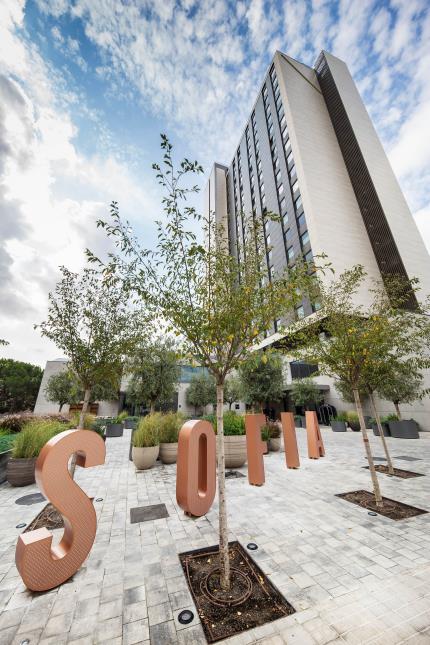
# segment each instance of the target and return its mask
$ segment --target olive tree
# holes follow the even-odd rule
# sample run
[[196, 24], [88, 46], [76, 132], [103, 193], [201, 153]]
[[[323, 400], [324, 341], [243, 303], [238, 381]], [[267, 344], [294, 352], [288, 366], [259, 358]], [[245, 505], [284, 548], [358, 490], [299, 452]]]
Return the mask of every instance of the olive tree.
[[321, 399], [321, 393], [313, 379], [309, 378], [304, 378], [293, 380], [290, 392], [290, 396], [293, 402], [297, 406], [302, 406], [306, 409], [313, 404], [316, 405], [320, 403]]
[[224, 402], [228, 403], [230, 411], [233, 403], [239, 401], [242, 397], [242, 393], [240, 377], [236, 375], [233, 375], [228, 377], [225, 381], [224, 386]]
[[423, 389], [423, 376], [414, 367], [406, 361], [393, 361], [377, 389], [380, 397], [393, 403], [399, 420], [403, 419], [402, 418], [399, 405], [402, 403], [409, 404], [421, 399], [428, 393], [428, 389]]
[[264, 352], [255, 352], [249, 355], [241, 364], [239, 368], [239, 373], [242, 395], [245, 401], [253, 406], [257, 411], [262, 411], [267, 401], [278, 401], [282, 398], [284, 390], [284, 380], [282, 363], [282, 359], [280, 355], [269, 351]]
[[157, 336], [141, 344], [134, 352], [127, 365], [127, 371], [130, 375], [130, 381], [127, 388], [127, 396], [136, 403], [148, 403], [152, 414], [156, 407], [168, 402], [173, 398], [179, 378], [180, 370], [176, 348], [174, 342], [170, 339]]
[[76, 376], [68, 369], [62, 371], [57, 374], [53, 374], [49, 379], [45, 391], [45, 396], [48, 401], [58, 403], [60, 412], [65, 404], [78, 404], [82, 399], [82, 390], [79, 386]]
[[[135, 236], [129, 222], [121, 220], [117, 204], [112, 204], [110, 222], [99, 221], [98, 225], [117, 241], [118, 254], [111, 254], [110, 261], [104, 268], [108, 274], [114, 267], [123, 273], [124, 281], [159, 317], [165, 320], [182, 344], [183, 354], [206, 368], [215, 380], [217, 393], [217, 441], [220, 559], [220, 576], [222, 589], [230, 589], [230, 566], [229, 562], [223, 419], [224, 385], [227, 377], [253, 349], [255, 345], [273, 325], [273, 321], [294, 310], [311, 281], [307, 268], [298, 263], [294, 270], [269, 277], [262, 218], [243, 214], [244, 235], [238, 242], [237, 254], [230, 253], [226, 226], [216, 222], [213, 212], [201, 217], [186, 201], [190, 194], [198, 192], [198, 187], [190, 184], [192, 176], [200, 174], [203, 170], [197, 162], [184, 159], [176, 169], [172, 156], [172, 146], [166, 136], [162, 135], [163, 162], [153, 165], [158, 180], [164, 191], [163, 203], [164, 218], [156, 223], [157, 233], [156, 248], [146, 249]], [[201, 222], [204, 242], [197, 238], [195, 232], [196, 222]], [[98, 260], [89, 252], [91, 261]]]
[[197, 415], [197, 408], [203, 408], [210, 404], [216, 405], [216, 383], [213, 377], [209, 374], [203, 372], [195, 375], [194, 374], [186, 391], [186, 400], [188, 405], [194, 406]]

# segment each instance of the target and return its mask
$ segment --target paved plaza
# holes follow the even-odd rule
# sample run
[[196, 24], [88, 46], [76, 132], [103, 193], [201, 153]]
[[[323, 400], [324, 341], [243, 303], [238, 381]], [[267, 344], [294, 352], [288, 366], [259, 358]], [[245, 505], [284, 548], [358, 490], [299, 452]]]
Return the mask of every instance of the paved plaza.
[[[371, 488], [360, 433], [334, 433], [329, 429], [322, 430], [327, 456], [317, 461], [307, 459], [305, 431], [297, 429], [302, 464], [300, 470], [286, 470], [284, 453], [272, 453], [265, 457], [266, 485], [260, 488], [249, 486], [246, 477], [226, 480], [231, 539], [237, 539], [244, 545], [252, 541], [260, 547], [251, 555], [297, 611], [293, 615], [265, 625], [222, 642], [240, 645], [251, 643], [306, 645], [336, 643], [384, 645], [430, 643], [430, 513], [398, 522], [369, 515], [366, 510], [334, 496], [338, 493]], [[137, 473], [128, 458], [130, 431], [125, 429], [123, 438], [107, 439], [106, 465], [77, 472], [77, 481], [95, 501], [98, 518], [97, 538], [88, 560], [70, 582], [48, 593], [33, 594], [26, 590], [14, 565], [15, 544], [21, 529], [14, 528], [21, 522], [29, 523], [44, 506], [44, 502], [28, 506], [16, 505], [15, 500], [38, 489], [34, 486], [14, 489], [7, 484], [0, 485], [0, 644], [131, 644], [136, 643], [196, 645], [207, 642], [197, 618], [188, 627], [178, 624], [178, 611], [189, 607], [196, 613], [177, 555], [182, 551], [217, 544], [217, 506], [215, 502], [208, 516], [196, 520], [185, 516], [175, 501], [176, 466], [157, 465], [149, 471]], [[388, 439], [393, 457], [415, 457], [416, 461], [394, 458], [395, 466], [428, 475], [406, 480], [379, 475], [383, 495], [430, 511], [430, 436], [422, 435], [420, 440]], [[131, 525], [130, 509], [139, 506], [164, 503], [170, 517]], [[374, 454], [382, 457], [380, 439], [370, 436]]]

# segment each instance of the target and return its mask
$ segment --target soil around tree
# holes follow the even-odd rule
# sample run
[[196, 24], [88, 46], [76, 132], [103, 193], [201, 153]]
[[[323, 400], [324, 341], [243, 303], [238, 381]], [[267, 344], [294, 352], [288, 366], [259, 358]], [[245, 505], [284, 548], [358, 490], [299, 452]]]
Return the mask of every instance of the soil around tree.
[[[407, 479], [412, 478], [424, 476], [424, 473], [418, 473], [410, 471], [397, 468], [393, 467], [394, 475], [391, 475], [388, 470], [388, 465], [375, 465], [375, 470], [378, 472], [403, 479]], [[369, 469], [369, 467], [367, 466], [363, 468]]]
[[229, 543], [229, 549], [231, 572], [231, 588], [227, 593], [222, 590], [220, 584], [219, 557], [218, 545], [179, 554], [180, 560], [202, 624], [208, 643], [212, 643], [294, 613], [295, 609], [281, 594], [247, 553], [240, 543], [236, 541]]
[[382, 497], [383, 505], [379, 507], [376, 506], [375, 498], [373, 494], [365, 490], [359, 490], [346, 493], [338, 494], [335, 496], [350, 502], [394, 520], [401, 520], [428, 513], [428, 511], [415, 507], [384, 497]]

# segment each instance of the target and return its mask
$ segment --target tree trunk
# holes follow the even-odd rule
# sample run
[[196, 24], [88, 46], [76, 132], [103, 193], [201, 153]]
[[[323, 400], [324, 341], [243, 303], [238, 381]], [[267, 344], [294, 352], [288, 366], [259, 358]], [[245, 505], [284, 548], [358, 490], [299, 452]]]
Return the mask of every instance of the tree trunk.
[[155, 412], [155, 403], [151, 402], [150, 405], [150, 414], [154, 414]]
[[60, 403], [59, 410], [59, 412], [60, 414], [63, 407], [64, 403]]
[[399, 403], [397, 402], [393, 402], [395, 407], [397, 416], [399, 421], [402, 420], [401, 411], [400, 413]]
[[377, 425], [379, 432], [380, 437], [382, 442], [387, 461], [388, 469], [390, 475], [394, 475], [394, 470], [387, 443], [384, 434], [381, 422], [379, 413], [377, 409], [375, 401], [373, 392], [369, 392], [369, 395], [372, 407], [373, 412]]
[[229, 405], [229, 409], [231, 412], [231, 407], [233, 402], [230, 402]]
[[217, 384], [217, 460], [218, 482], [219, 520], [219, 545], [221, 577], [221, 587], [225, 590], [230, 589], [230, 568], [228, 544], [228, 537], [227, 514], [225, 486], [225, 463], [224, 440], [223, 415], [223, 398], [224, 383]]
[[383, 506], [383, 503], [378, 480], [368, 437], [363, 415], [363, 411], [358, 389], [353, 388], [354, 399], [359, 419], [360, 427], [370, 471], [372, 482], [376, 505], [378, 507]]
[[[79, 417], [78, 429], [84, 429], [84, 420], [89, 404], [91, 392], [91, 388], [85, 389], [83, 404]], [[74, 453], [71, 460], [69, 472], [73, 480], [76, 467], [77, 455], [78, 454]]]

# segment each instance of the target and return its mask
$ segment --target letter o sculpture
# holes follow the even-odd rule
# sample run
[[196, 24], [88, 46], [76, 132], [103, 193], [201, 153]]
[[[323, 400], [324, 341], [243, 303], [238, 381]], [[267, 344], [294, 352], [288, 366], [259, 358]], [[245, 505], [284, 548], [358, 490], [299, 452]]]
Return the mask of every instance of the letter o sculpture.
[[216, 443], [215, 434], [212, 426], [208, 421], [200, 420], [192, 420], [186, 422], [182, 427], [179, 434], [178, 443], [176, 493], [177, 502], [186, 514], [198, 517], [205, 515], [209, 510], [214, 500], [216, 489]]
[[69, 430], [58, 434], [46, 443], [37, 459], [35, 473], [37, 485], [48, 500], [56, 507], [63, 517], [64, 523], [64, 534], [58, 546], [52, 547], [53, 536], [45, 527], [20, 535], [16, 547], [15, 559], [17, 568], [26, 586], [33, 591], [46, 591], [60, 585], [75, 574], [87, 557], [92, 547], [96, 534], [97, 520], [95, 511], [91, 500], [72, 478], [68, 470], [68, 463], [72, 454], [77, 453], [77, 465], [86, 468], [103, 464], [105, 460], [105, 445], [101, 437], [93, 431], [81, 430]]

